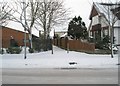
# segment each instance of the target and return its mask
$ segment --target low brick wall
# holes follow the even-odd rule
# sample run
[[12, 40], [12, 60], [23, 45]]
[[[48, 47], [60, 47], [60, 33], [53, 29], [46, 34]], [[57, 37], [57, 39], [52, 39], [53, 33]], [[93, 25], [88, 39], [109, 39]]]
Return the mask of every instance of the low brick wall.
[[69, 46], [69, 50], [82, 51], [88, 51], [92, 52], [95, 51], [95, 44], [86, 42], [82, 42], [79, 40], [67, 40], [66, 38], [62, 38], [60, 39], [54, 39], [53, 42], [54, 45], [60, 47], [64, 49], [67, 49]]

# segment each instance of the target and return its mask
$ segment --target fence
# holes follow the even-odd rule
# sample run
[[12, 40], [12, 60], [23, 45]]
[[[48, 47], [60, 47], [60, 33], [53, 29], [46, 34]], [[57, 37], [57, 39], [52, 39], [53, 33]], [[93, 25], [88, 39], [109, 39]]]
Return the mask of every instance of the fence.
[[61, 38], [59, 39], [54, 39], [53, 42], [54, 45], [62, 48], [65, 49], [69, 48], [69, 50], [81, 51], [90, 52], [88, 51], [93, 52], [95, 49], [95, 44], [86, 42], [83, 42], [79, 40], [67, 40], [67, 38]]

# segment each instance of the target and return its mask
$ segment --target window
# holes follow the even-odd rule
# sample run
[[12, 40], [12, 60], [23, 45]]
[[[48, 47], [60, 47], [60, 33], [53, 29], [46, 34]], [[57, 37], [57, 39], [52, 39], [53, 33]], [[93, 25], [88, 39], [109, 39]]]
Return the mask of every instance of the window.
[[104, 29], [106, 30], [103, 30], [103, 34], [104, 36], [108, 35], [108, 29]]

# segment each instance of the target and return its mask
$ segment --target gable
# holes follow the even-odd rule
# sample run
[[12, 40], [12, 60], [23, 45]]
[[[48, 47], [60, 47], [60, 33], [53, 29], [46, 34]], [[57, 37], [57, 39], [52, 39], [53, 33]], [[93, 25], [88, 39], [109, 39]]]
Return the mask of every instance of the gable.
[[97, 15], [98, 15], [98, 13], [94, 5], [93, 5], [90, 15], [89, 19], [91, 20], [92, 18], [93, 17]]

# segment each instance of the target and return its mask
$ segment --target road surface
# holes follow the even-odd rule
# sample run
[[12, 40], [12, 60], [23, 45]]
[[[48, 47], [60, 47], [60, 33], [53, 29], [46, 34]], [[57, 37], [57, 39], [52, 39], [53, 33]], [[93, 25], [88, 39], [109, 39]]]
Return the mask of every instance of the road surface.
[[5, 84], [117, 84], [118, 82], [118, 70], [117, 68], [111, 69], [110, 68], [106, 69], [86, 69], [88, 68], [84, 69], [36, 69], [38, 68], [34, 69], [27, 68], [25, 69], [3, 69], [2, 72], [3, 70], [2, 76], [3, 74], [2, 79], [2, 83]]

